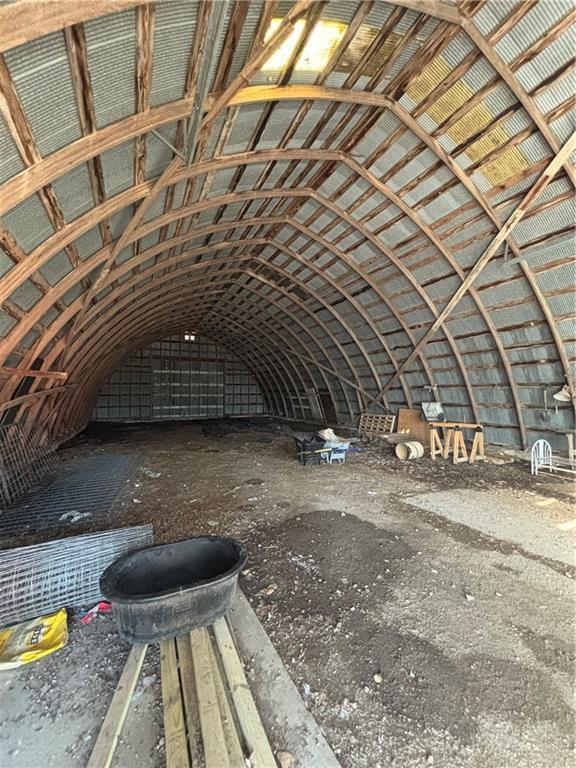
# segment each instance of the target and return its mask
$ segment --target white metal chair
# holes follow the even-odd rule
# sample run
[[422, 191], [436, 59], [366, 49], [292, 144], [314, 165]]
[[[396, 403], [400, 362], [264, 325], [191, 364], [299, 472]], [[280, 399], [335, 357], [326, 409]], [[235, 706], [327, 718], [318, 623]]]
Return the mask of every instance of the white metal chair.
[[552, 457], [552, 449], [550, 443], [543, 439], [539, 439], [534, 444], [531, 451], [531, 475], [537, 475], [539, 468], [543, 467], [551, 471], [553, 470]]

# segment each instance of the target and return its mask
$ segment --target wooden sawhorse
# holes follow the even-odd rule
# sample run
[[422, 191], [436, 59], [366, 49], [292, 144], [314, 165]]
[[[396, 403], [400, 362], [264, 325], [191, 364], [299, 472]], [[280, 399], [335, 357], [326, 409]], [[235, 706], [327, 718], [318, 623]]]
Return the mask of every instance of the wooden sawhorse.
[[[454, 464], [464, 462], [474, 463], [476, 461], [485, 459], [483, 428], [481, 424], [475, 423], [443, 422], [430, 422], [430, 449], [431, 457], [434, 461], [438, 455], [447, 460], [451, 451]], [[475, 433], [469, 455], [463, 435], [464, 429], [474, 430]], [[439, 429], [445, 430], [444, 445], [439, 433]]]

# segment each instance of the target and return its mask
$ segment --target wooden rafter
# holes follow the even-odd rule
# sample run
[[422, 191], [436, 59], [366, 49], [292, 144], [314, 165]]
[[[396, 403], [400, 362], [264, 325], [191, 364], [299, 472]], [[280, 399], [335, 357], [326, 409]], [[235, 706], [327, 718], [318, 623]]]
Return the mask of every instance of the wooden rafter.
[[[67, 27], [64, 31], [72, 81], [74, 89], [80, 124], [84, 136], [88, 136], [94, 133], [97, 129], [96, 119], [84, 28], [81, 24]], [[95, 155], [87, 160], [93, 198], [96, 206], [102, 204], [106, 197], [102, 164], [99, 155]], [[104, 243], [109, 244], [112, 240], [112, 235], [109, 220], [105, 219], [99, 222], [99, 229]]]
[[[553, 152], [562, 155], [549, 123], [562, 117], [572, 106], [572, 98], [542, 115], [535, 105], [534, 97], [555, 82], [555, 74], [530, 94], [522, 91], [515, 73], [561, 36], [572, 22], [569, 14], [506, 65], [494, 51], [494, 43], [513, 30], [523, 13], [512, 8], [493, 35], [483, 38], [472, 20], [484, 2], [445, 3], [440, 0], [400, 0], [342, 88], [326, 88], [321, 75], [314, 86], [289, 85], [292, 69], [321, 10], [321, 3], [299, 2], [288, 15], [289, 25], [304, 14], [308, 22], [277, 86], [250, 86], [250, 79], [271, 51], [261, 44], [276, 4], [267, 1], [244, 70], [227, 86], [235, 48], [248, 13], [244, 0], [234, 3], [215, 79], [215, 92], [202, 106], [205, 115], [196, 166], [186, 170], [177, 156], [165, 174], [152, 183], [144, 180], [146, 132], [169, 122], [178, 122], [177, 148], [184, 139], [184, 120], [197, 93], [192, 84], [204, 58], [202, 45], [192, 49], [186, 97], [176, 104], [150, 110], [153, 3], [95, 0], [94, 7], [82, 9], [62, 0], [52, 0], [52, 8], [40, 10], [30, 35], [64, 29], [84, 138], [44, 159], [40, 156], [6, 66], [0, 73], [0, 109], [27, 168], [4, 186], [0, 209], [8, 210], [37, 191], [57, 233], [28, 256], [14, 242], [9, 253], [15, 264], [0, 285], [5, 308], [18, 322], [10, 338], [16, 346], [24, 328], [35, 328], [46, 341], [53, 331], [38, 324], [44, 312], [89, 273], [87, 263], [104, 267], [96, 283], [69, 307], [59, 303], [60, 313], [73, 321], [68, 340], [86, 339], [87, 320], [108, 304], [90, 308], [104, 286], [125, 296], [116, 279], [140, 267], [141, 237], [160, 227], [160, 244], [153, 250], [157, 278], [175, 281], [185, 272], [178, 266], [197, 237], [196, 217], [216, 204], [209, 192], [217, 171], [235, 166], [234, 180], [206, 231], [205, 250], [233, 198], [242, 203], [240, 215], [225, 224], [224, 243], [234, 236], [267, 250], [274, 265], [254, 257], [244, 274], [260, 275], [259, 297], [269, 296], [276, 283], [267, 284], [265, 268], [291, 270], [286, 280], [310, 297], [295, 311], [307, 313], [309, 302], [339, 294], [361, 315], [366, 328], [376, 331], [372, 308], [355, 301], [356, 290], [372, 285], [409, 337], [412, 331], [401, 316], [402, 296], [387, 296], [380, 287], [398, 269], [433, 317], [432, 326], [440, 329], [446, 305], [440, 311], [411, 271], [428, 259], [438, 263], [434, 285], [452, 272], [465, 284], [471, 275], [458, 266], [459, 251], [498, 228], [498, 237], [504, 231], [514, 260], [522, 256], [509, 228], [499, 220], [503, 203], [493, 207], [488, 200], [542, 170], [542, 160], [483, 195], [469, 177], [539, 131]], [[96, 130], [82, 20], [134, 6], [138, 33], [136, 115], [106, 129]], [[225, 154], [228, 137], [242, 106], [262, 102], [269, 117], [276, 103], [288, 99], [301, 102], [297, 115], [276, 151], [258, 152], [261, 129], [256, 128], [244, 158], [202, 157], [211, 125], [224, 110], [230, 109], [215, 152]], [[382, 146], [360, 161], [353, 155], [358, 144], [387, 109], [403, 122], [393, 141], [410, 131], [439, 158], [426, 172], [391, 190], [389, 183], [401, 169], [399, 162], [379, 178], [368, 170], [383, 150]], [[476, 47], [409, 115], [396, 101], [408, 84], [463, 29]], [[499, 74], [431, 135], [418, 120], [483, 55]], [[503, 80], [519, 101], [448, 153], [442, 148], [442, 136]], [[83, 161], [87, 162], [95, 204], [93, 210], [67, 225], [50, 183]], [[111, 200], [105, 200], [99, 154], [131, 137], [135, 139], [135, 186]], [[462, 170], [459, 156], [514, 115], [520, 104], [531, 118], [533, 125]], [[461, 182], [479, 208], [465, 204], [456, 213], [471, 212], [452, 228], [426, 222], [422, 211], [434, 198]], [[344, 194], [358, 178], [367, 184], [366, 191], [346, 212], [319, 192], [319, 187], [336, 168], [353, 172], [335, 194]], [[526, 439], [519, 397], [508, 356], [489, 312], [471, 281], [467, 288], [497, 347], [511, 387], [523, 443]], [[384, 92], [372, 90], [431, 15], [441, 22]], [[417, 12], [403, 38], [363, 88], [354, 87], [407, 9]], [[571, 365], [549, 305], [529, 266], [522, 262], [516, 270], [526, 279], [552, 333], [565, 372]], [[285, 148], [312, 104], [320, 99], [329, 105], [324, 118], [312, 129], [304, 145], [309, 154], [300, 156]], [[76, 270], [52, 289], [37, 270], [64, 246]], [[105, 247], [85, 264], [79, 264], [74, 239], [94, 225], [99, 225]], [[27, 316], [10, 299], [11, 293], [27, 278], [38, 284], [44, 296]], [[353, 235], [355, 248], [364, 240], [379, 254], [355, 271], [341, 244]], [[324, 78], [348, 46], [372, 4], [366, 0], [360, 6], [324, 73]], [[135, 205], [135, 214], [117, 242], [112, 241], [108, 225], [109, 216], [126, 205]], [[8, 10], [0, 7], [0, 19], [14, 22], [8, 37], [24, 42], [28, 33], [22, 30], [22, 2], [18, 0]], [[411, 206], [406, 197], [445, 166], [452, 177]], [[330, 256], [323, 268], [342, 263], [346, 271], [342, 280], [326, 279], [315, 262], [318, 245]], [[235, 189], [249, 163], [265, 162], [251, 194]], [[319, 150], [312, 147], [340, 103], [351, 105]], [[384, 245], [388, 232], [407, 219], [418, 228], [390, 249]], [[265, 188], [266, 181], [278, 161], [289, 161], [279, 183], [291, 187], [291, 191]], [[458, 346], [443, 325], [452, 356], [456, 358], [474, 409], [474, 398]], [[164, 215], [142, 225], [144, 216], [158, 194], [166, 188]], [[115, 269], [116, 255], [130, 243], [138, 257], [120, 270]], [[174, 188], [182, 179], [188, 184], [180, 211], [172, 211]], [[327, 284], [317, 297], [308, 284], [309, 269]], [[227, 262], [209, 272], [208, 285], [231, 273]], [[314, 203], [316, 212], [301, 222], [295, 216], [306, 202]], [[346, 131], [346, 123], [359, 105], [364, 110], [356, 126]], [[375, 190], [383, 196], [383, 202], [361, 214]], [[466, 225], [476, 219], [483, 224], [472, 237], [466, 235]], [[381, 213], [395, 213], [376, 229], [370, 222]], [[205, 2], [197, 14], [197, 30], [209, 15]], [[241, 295], [243, 284], [230, 282], [226, 292]], [[317, 233], [313, 223], [325, 210], [327, 221]], [[574, 183], [574, 172], [566, 154], [563, 170]], [[23, 352], [21, 368], [34, 362], [33, 352]], [[282, 242], [276, 237], [280, 229], [290, 227], [292, 234]], [[415, 146], [403, 163], [415, 161], [421, 149]], [[299, 377], [284, 366], [292, 387]], [[205, 170], [199, 196], [193, 185]], [[141, 295], [136, 273], [130, 289]], [[174, 221], [177, 237], [165, 240]], [[282, 40], [289, 33], [286, 22], [280, 29]], [[400, 378], [407, 359], [393, 374]], [[203, 317], [217, 305], [206, 303]], [[363, 370], [371, 369], [371, 361], [365, 357]], [[330, 230], [342, 224], [336, 239]], [[564, 76], [569, 68], [562, 67], [556, 77]], [[292, 246], [302, 236], [305, 245]], [[426, 372], [426, 357], [418, 355]], [[63, 351], [60, 338], [53, 347]], [[214, 302], [226, 300], [217, 292]], [[375, 381], [380, 373], [372, 366]], [[40, 6], [32, 0], [27, 8]]]
[[511, 215], [494, 238], [489, 246], [468, 273], [458, 289], [444, 307], [438, 317], [422, 337], [414, 349], [382, 390], [382, 394], [393, 384], [400, 371], [412, 362], [421, 349], [427, 344], [436, 333], [443, 322], [457, 305], [484, 268], [493, 257], [507, 237], [520, 222], [531, 205], [539, 196], [554, 178], [569, 156], [576, 150], [576, 135], [575, 133], [549, 164], [537, 182], [530, 190], [521, 203]]

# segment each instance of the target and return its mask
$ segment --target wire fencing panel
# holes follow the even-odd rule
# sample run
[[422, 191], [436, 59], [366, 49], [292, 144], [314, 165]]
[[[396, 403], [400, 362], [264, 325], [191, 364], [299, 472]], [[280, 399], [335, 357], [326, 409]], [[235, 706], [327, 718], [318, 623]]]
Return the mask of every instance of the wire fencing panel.
[[44, 433], [40, 430], [39, 426], [32, 423], [23, 425], [16, 423], [0, 426], [0, 505], [4, 508], [8, 507], [18, 500], [24, 493], [59, 466], [61, 461], [52, 445], [47, 442]]
[[50, 528], [65, 528], [90, 518], [104, 519], [109, 513], [115, 514], [113, 507], [122, 494], [128, 492], [130, 475], [137, 465], [138, 458], [137, 454], [111, 453], [80, 457], [66, 462], [59, 473], [46, 478], [26, 494], [15, 504], [0, 514], [0, 536], [5, 537]]
[[104, 570], [118, 557], [153, 543], [153, 532], [151, 524], [78, 536], [0, 552], [0, 628], [50, 613], [64, 607], [88, 606], [101, 600], [99, 580]]

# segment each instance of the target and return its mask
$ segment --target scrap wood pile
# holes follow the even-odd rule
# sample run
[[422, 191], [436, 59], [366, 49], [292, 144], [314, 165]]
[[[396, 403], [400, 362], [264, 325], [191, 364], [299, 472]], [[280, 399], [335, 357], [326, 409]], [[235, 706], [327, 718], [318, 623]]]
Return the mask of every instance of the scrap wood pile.
[[[276, 762], [248, 684], [232, 633], [225, 619], [220, 619], [210, 627], [194, 630], [189, 634], [160, 642], [162, 688], [167, 768], [276, 768]], [[111, 764], [148, 646], [133, 645], [93, 750], [87, 768], [107, 768]]]

